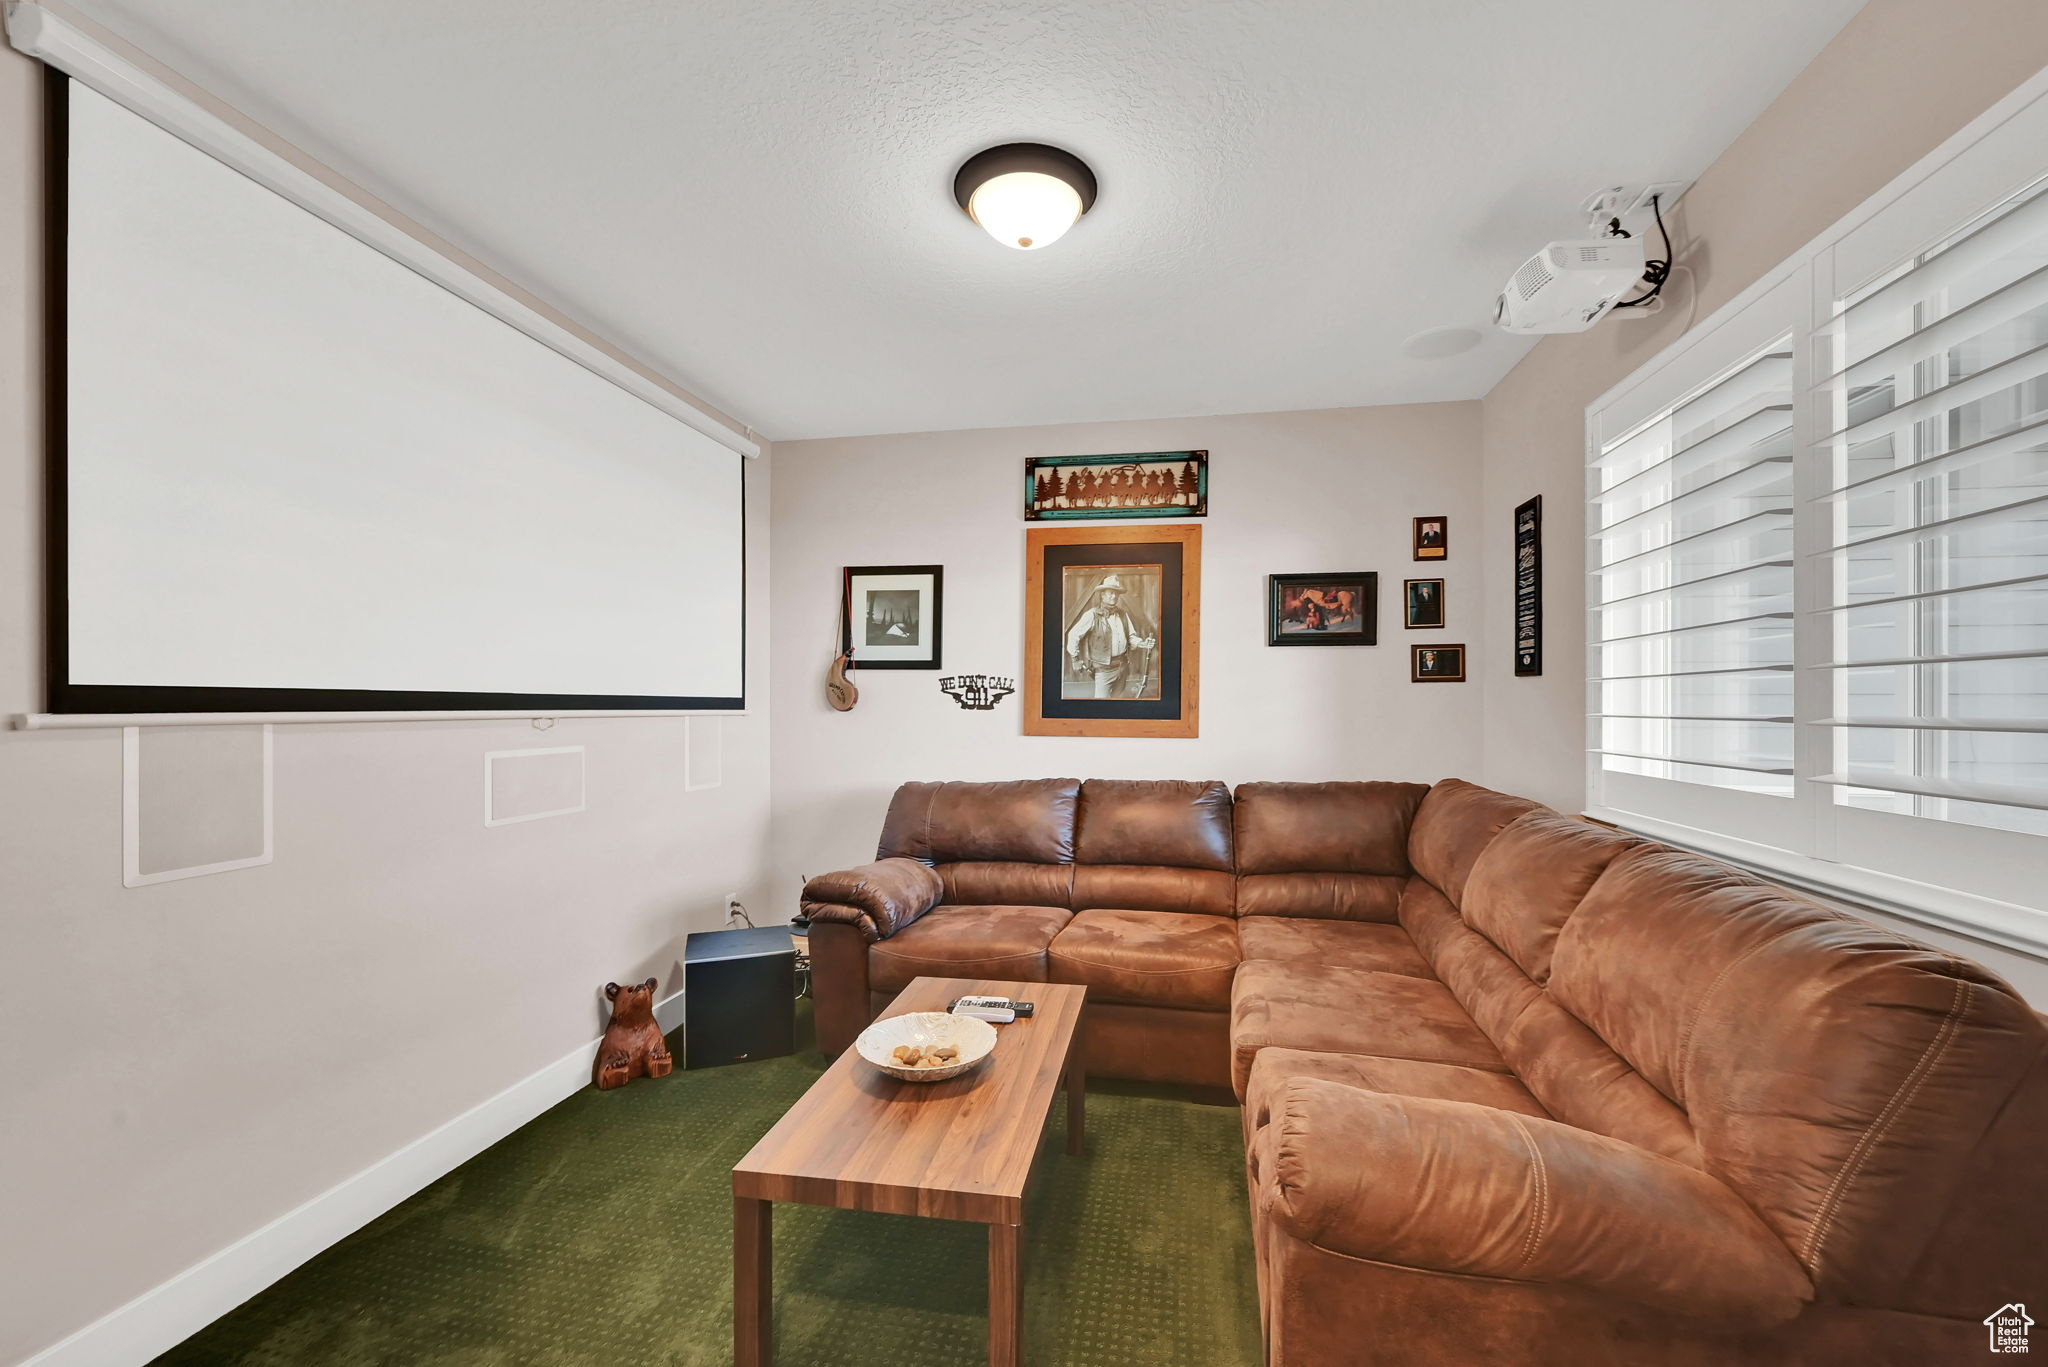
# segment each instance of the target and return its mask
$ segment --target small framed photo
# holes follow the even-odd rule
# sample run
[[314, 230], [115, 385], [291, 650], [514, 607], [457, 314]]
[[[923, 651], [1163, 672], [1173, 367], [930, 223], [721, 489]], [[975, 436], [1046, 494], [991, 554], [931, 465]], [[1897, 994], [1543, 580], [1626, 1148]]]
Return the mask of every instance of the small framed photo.
[[1324, 574], [1278, 574], [1268, 576], [1268, 646], [1367, 646], [1376, 644], [1377, 612], [1377, 574], [1373, 572], [1344, 572]]
[[1441, 628], [1445, 626], [1445, 580], [1437, 579], [1404, 579], [1404, 628], [1409, 629]]
[[1417, 516], [1413, 520], [1413, 559], [1417, 561], [1442, 560], [1447, 558], [1448, 538], [1446, 516]]
[[942, 669], [942, 565], [909, 566], [847, 567], [843, 572], [842, 643], [852, 669]]
[[1462, 682], [1466, 680], [1465, 646], [1461, 644], [1442, 645], [1411, 645], [1411, 682]]

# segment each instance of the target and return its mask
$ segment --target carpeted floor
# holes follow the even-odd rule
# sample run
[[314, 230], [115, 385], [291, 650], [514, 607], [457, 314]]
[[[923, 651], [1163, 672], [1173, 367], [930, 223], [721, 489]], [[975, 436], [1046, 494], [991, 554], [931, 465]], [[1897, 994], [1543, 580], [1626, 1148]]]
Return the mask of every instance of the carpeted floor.
[[[580, 1092], [157, 1360], [169, 1367], [503, 1367], [528, 1364], [730, 1364], [731, 1228], [729, 1169], [825, 1066], [809, 1046], [796, 1056], [635, 1082], [618, 1092]], [[1027, 1215], [1025, 1359], [1049, 1367], [1245, 1367], [1258, 1361], [1258, 1324], [1237, 1112], [1171, 1090], [1103, 1082], [1089, 1090], [1086, 1155], [1066, 1158], [1054, 1119]], [[962, 1367], [985, 1360], [985, 1229], [979, 1225], [778, 1205], [775, 1224], [777, 1362], [785, 1367]]]

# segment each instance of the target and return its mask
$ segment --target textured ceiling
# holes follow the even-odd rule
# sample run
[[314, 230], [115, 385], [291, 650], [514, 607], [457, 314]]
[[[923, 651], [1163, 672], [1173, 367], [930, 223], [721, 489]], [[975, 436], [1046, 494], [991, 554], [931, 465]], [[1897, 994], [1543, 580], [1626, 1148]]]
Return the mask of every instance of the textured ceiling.
[[[1399, 343], [1428, 327], [1486, 323], [1498, 283], [1546, 239], [1578, 232], [1577, 203], [1601, 184], [1694, 178], [1858, 9], [1861, 0], [1264, 0], [717, 0], [76, 0], [81, 9], [773, 439], [1467, 398], [1482, 395], [1528, 346], [1489, 329], [1479, 348], [1450, 360], [1405, 359]], [[961, 215], [949, 195], [952, 170], [980, 147], [1011, 140], [1053, 141], [1087, 158], [1103, 186], [1096, 209], [1054, 247], [1026, 254], [1001, 248]]]

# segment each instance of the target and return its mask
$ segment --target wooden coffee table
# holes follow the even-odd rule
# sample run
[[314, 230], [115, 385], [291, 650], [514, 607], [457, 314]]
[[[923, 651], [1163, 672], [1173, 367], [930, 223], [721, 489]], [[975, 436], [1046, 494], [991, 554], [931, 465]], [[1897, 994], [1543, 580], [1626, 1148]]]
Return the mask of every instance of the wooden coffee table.
[[1034, 1017], [998, 1027], [993, 1056], [959, 1079], [915, 1084], [888, 1077], [847, 1049], [733, 1169], [735, 1262], [734, 1342], [737, 1367], [768, 1367], [772, 1360], [771, 1203], [778, 1201], [979, 1222], [989, 1225], [989, 1361], [992, 1367], [1016, 1367], [1020, 1360], [1021, 1236], [1024, 1196], [1057, 1089], [1067, 1093], [1067, 1153], [1080, 1153], [1086, 1081], [1076, 1041], [1086, 990], [1075, 985], [918, 977], [880, 1014], [885, 1017], [916, 1011], [941, 1011], [962, 994], [1005, 996], [1037, 1003]]

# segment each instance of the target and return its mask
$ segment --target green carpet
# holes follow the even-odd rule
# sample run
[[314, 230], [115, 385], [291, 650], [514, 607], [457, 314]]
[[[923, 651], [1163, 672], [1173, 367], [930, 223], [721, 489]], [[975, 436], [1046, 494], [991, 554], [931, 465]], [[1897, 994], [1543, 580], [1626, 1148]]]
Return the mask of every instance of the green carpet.
[[[156, 1360], [180, 1367], [507, 1367], [516, 1364], [730, 1364], [731, 1167], [825, 1066], [811, 1047], [796, 1056], [637, 1081], [613, 1093], [583, 1090]], [[1169, 1089], [1103, 1082], [1089, 1091], [1086, 1155], [1065, 1157], [1057, 1104], [1026, 1216], [1025, 1360], [1048, 1367], [1246, 1367], [1259, 1361], [1257, 1314], [1237, 1112]], [[777, 1362], [785, 1367], [937, 1367], [985, 1362], [985, 1230], [982, 1225], [781, 1205], [775, 1212]]]

